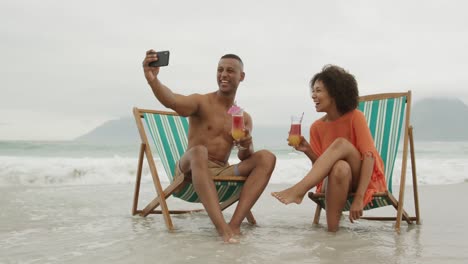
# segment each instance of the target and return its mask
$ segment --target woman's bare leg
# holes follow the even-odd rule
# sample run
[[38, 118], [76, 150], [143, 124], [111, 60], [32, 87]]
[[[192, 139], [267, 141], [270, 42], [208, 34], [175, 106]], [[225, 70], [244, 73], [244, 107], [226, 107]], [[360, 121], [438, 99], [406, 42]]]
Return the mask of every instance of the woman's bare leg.
[[344, 160], [338, 160], [333, 167], [328, 178], [328, 182], [326, 190], [326, 215], [327, 221], [328, 231], [332, 232], [336, 232], [339, 227], [340, 218], [347, 199], [352, 180], [352, 173], [350, 165]]
[[346, 161], [351, 167], [353, 177], [358, 177], [361, 163], [361, 156], [358, 150], [347, 140], [343, 138], [337, 138], [330, 146], [316, 161], [311, 169], [303, 179], [293, 186], [280, 192], [273, 192], [272, 195], [284, 204], [295, 203], [301, 203], [306, 193], [312, 188], [322, 181], [330, 172], [333, 166], [340, 160]]

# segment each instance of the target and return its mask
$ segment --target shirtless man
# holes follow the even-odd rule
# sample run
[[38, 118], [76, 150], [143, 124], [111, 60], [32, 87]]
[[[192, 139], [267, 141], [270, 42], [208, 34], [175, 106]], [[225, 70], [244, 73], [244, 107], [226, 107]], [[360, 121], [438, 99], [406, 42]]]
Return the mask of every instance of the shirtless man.
[[[244, 111], [245, 128], [245, 136], [236, 143], [230, 134], [231, 128], [231, 117], [227, 112], [234, 102], [238, 86], [244, 79], [243, 62], [237, 55], [231, 54], [224, 55], [218, 63], [217, 74], [218, 91], [206, 94], [192, 94], [187, 96], [175, 93], [166, 86], [162, 84], [158, 78], [159, 67], [151, 67], [147, 64], [158, 60], [155, 50], [148, 50], [143, 65], [145, 77], [157, 99], [166, 107], [171, 108], [180, 115], [189, 117], [188, 147], [185, 153], [181, 158], [176, 169], [192, 179], [195, 190], [215, 227], [225, 242], [236, 242], [233, 236], [239, 234], [241, 223], [264, 190], [274, 169], [276, 158], [272, 153], [266, 150], [254, 151], [250, 131], [252, 131], [252, 118]], [[248, 176], [241, 192], [239, 201], [230, 222], [226, 222], [220, 208], [218, 196], [212, 178], [215, 172], [219, 175], [229, 175]], [[228, 165], [228, 159], [235, 143], [244, 148], [238, 151], [239, 164], [233, 165]]]

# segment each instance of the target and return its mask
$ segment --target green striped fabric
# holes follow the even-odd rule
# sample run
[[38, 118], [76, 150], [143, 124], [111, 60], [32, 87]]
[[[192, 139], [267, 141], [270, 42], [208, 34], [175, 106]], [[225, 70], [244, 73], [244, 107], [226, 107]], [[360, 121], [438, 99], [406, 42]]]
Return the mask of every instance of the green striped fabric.
[[358, 109], [363, 112], [365, 116], [376, 146], [376, 148], [383, 160], [385, 168], [384, 172], [388, 190], [392, 193], [392, 182], [393, 170], [398, 150], [400, 138], [402, 131], [404, 116], [406, 105], [406, 97], [401, 97], [395, 98], [360, 102]]
[[[377, 151], [380, 153], [384, 163], [385, 176], [389, 192], [392, 192], [392, 182], [393, 170], [396, 158], [398, 152], [399, 142], [402, 131], [405, 110], [406, 108], [406, 96], [401, 96], [403, 97], [368, 101], [363, 101], [359, 103], [358, 109], [363, 112], [365, 116], [376, 146]], [[367, 210], [392, 204], [386, 197], [375, 197], [371, 203], [367, 204], [364, 210]], [[353, 198], [349, 198], [343, 211], [348, 211], [352, 204]], [[325, 198], [319, 198], [318, 201], [321, 205], [322, 209], [326, 207]]]
[[[144, 118], [147, 130], [151, 136], [157, 153], [160, 158], [170, 182], [172, 182], [174, 176], [176, 163], [184, 153], [187, 147], [188, 122], [187, 118], [175, 115], [144, 113]], [[215, 182], [220, 202], [222, 202], [240, 193], [243, 182], [226, 182]], [[189, 202], [200, 202], [199, 198], [194, 189], [192, 183], [186, 185], [183, 189], [173, 195]]]

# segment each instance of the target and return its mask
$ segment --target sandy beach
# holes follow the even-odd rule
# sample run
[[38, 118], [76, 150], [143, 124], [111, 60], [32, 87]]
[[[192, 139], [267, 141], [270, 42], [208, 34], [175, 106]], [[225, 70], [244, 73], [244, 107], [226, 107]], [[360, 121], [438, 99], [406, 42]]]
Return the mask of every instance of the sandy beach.
[[[160, 215], [154, 215], [144, 218], [130, 215], [133, 185], [127, 184], [45, 187], [2, 187], [0, 193], [0, 263], [286, 263], [468, 263], [468, 231], [465, 225], [467, 214], [466, 206], [456, 207], [456, 200], [468, 200], [468, 182], [455, 185], [424, 185], [420, 187], [420, 196], [422, 224], [409, 226], [403, 222], [400, 234], [395, 233], [392, 222], [373, 222], [364, 220], [351, 224], [348, 219], [343, 219], [340, 231], [333, 235], [325, 231], [323, 213], [320, 226], [311, 225], [315, 204], [306, 198], [301, 205], [282, 205], [268, 194], [281, 189], [286, 185], [271, 184], [252, 211], [258, 220], [258, 226], [251, 226], [246, 223], [242, 226], [243, 235], [239, 244], [229, 245], [222, 243], [204, 212], [173, 216], [176, 231], [168, 232]], [[142, 199], [150, 199], [154, 191], [147, 184], [142, 191]], [[406, 207], [412, 212], [411, 188], [407, 188]], [[393, 207], [371, 211], [366, 214], [394, 213]], [[170, 199], [170, 206], [177, 208], [185, 203], [177, 199]], [[224, 212], [227, 219], [233, 214], [230, 208]]]

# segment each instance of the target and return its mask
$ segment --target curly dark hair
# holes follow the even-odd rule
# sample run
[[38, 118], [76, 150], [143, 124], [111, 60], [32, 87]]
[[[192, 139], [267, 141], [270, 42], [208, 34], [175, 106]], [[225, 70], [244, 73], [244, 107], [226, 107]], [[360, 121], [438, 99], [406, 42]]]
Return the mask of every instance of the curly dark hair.
[[338, 111], [342, 114], [346, 113], [357, 108], [358, 104], [358, 100], [359, 94], [357, 82], [353, 75], [349, 73], [341, 67], [334, 65], [325, 65], [322, 70], [322, 71], [314, 75], [310, 82], [310, 88], [312, 89], [316, 81], [321, 81], [324, 85], [329, 95], [335, 100]]

